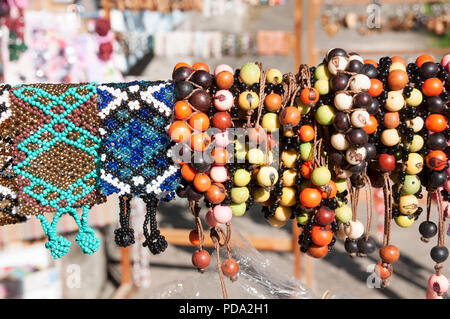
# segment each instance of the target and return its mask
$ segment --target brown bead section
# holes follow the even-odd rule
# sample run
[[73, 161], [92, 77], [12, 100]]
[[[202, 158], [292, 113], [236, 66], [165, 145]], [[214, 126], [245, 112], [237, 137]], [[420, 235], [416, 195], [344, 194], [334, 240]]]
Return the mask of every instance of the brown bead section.
[[[34, 84], [14, 87], [10, 94], [12, 115], [7, 134], [14, 139], [15, 154], [14, 165], [25, 161], [28, 156], [34, 156], [27, 163], [20, 168], [25, 172], [19, 175], [17, 179], [20, 213], [24, 215], [35, 215], [50, 212], [55, 212], [60, 208], [69, 206], [71, 196], [82, 195], [85, 189], [81, 186], [76, 186], [76, 182], [91, 172], [97, 170], [98, 157], [77, 146], [60, 139], [55, 141], [59, 133], [63, 133], [70, 128], [68, 124], [59, 122], [51, 126], [55, 133], [49, 130], [41, 134], [37, 133], [55, 117], [47, 114], [41, 109], [54, 102], [54, 97], [59, 97], [64, 103], [52, 105], [49, 111], [56, 115], [60, 115], [67, 111], [68, 104], [81, 103], [63, 118], [74, 124], [77, 128], [85, 130], [99, 138], [100, 119], [98, 115], [97, 98], [95, 94], [82, 103], [76, 95], [70, 94], [63, 96], [69, 89], [76, 88], [76, 93], [83, 97], [93, 92], [91, 87], [80, 84]], [[57, 191], [47, 189], [43, 186], [35, 185], [33, 189], [34, 194], [23, 190], [30, 185], [32, 181], [25, 174], [27, 173], [63, 191], [71, 191], [70, 195], [65, 198]], [[73, 130], [66, 135], [67, 140], [79, 143], [87, 147], [94, 147], [96, 143], [93, 139], [79, 131]], [[86, 205], [91, 206], [102, 200], [96, 187], [92, 191], [71, 205], [76, 208]], [[37, 137], [41, 142], [51, 143], [49, 147], [33, 141], [26, 144], [27, 152], [23, 152], [18, 146], [31, 136]], [[88, 178], [82, 181], [88, 186], [96, 186], [97, 180], [96, 178]], [[41, 196], [54, 203], [41, 203]], [[38, 155], [30, 155], [32, 151], [37, 151]], [[18, 91], [16, 96], [14, 92], [21, 88], [22, 92]], [[38, 93], [48, 92], [50, 96]], [[26, 97], [30, 97], [32, 101], [26, 101]], [[37, 88], [41, 91], [35, 91], [31, 88]], [[43, 150], [44, 146], [49, 148]]]

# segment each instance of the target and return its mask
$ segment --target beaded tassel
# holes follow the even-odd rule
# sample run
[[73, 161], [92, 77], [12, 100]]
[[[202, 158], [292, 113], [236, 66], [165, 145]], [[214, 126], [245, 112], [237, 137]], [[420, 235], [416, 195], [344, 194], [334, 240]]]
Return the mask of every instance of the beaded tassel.
[[51, 223], [48, 220], [43, 214], [35, 216], [41, 223], [45, 234], [49, 239], [45, 246], [50, 250], [52, 257], [56, 259], [62, 257], [68, 253], [71, 245], [70, 241], [63, 237], [57, 235], [57, 224], [63, 214], [69, 214], [75, 221], [79, 228], [78, 233], [76, 237], [76, 241], [79, 245], [84, 253], [88, 254], [92, 254], [97, 251], [100, 245], [100, 240], [95, 235], [93, 229], [88, 226], [88, 219], [89, 207], [82, 207], [82, 217], [80, 218], [76, 210], [76, 209], [68, 207], [65, 209], [58, 210]]
[[[49, 240], [46, 245], [54, 258], [60, 258], [69, 252], [70, 244], [65, 238], [57, 235], [57, 224], [63, 214], [70, 214], [80, 228], [75, 239], [85, 254], [91, 254], [97, 250], [100, 243], [93, 231], [88, 225], [88, 209], [99, 200], [97, 188], [99, 156], [97, 152], [100, 142], [98, 131], [100, 122], [97, 111], [97, 90], [94, 85], [54, 84], [38, 84], [14, 87], [10, 93], [12, 115], [9, 132], [14, 139], [15, 154], [13, 169], [17, 176], [18, 196], [21, 213], [27, 215], [34, 214], [40, 220], [44, 231]], [[51, 223], [43, 216], [44, 212], [54, 212], [55, 215]], [[77, 212], [77, 207], [82, 209], [81, 218]]]
[[135, 230], [129, 227], [130, 221], [130, 212], [131, 214], [130, 205], [130, 199], [126, 196], [120, 196], [119, 198], [120, 204], [119, 202], [120, 208], [120, 227], [114, 231], [116, 244], [121, 247], [126, 247], [131, 245], [135, 243], [134, 231]]
[[[155, 195], [150, 195], [143, 198], [143, 199], [146, 204], [147, 211], [145, 217], [143, 228], [146, 240], [143, 244], [144, 247], [148, 247], [151, 253], [155, 255], [163, 252], [167, 249], [168, 244], [163, 235], [161, 235], [159, 230], [157, 226], [156, 213], [156, 208], [158, 205], [159, 200], [157, 199]], [[148, 232], [148, 226], [150, 222], [150, 235]]]

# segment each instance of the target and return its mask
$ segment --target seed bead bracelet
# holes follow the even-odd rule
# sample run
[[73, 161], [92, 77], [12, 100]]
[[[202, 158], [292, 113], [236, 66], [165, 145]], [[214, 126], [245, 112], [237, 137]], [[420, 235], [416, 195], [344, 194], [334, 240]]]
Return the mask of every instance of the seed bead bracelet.
[[[198, 246], [197, 250], [193, 253], [192, 262], [199, 272], [204, 272], [210, 263], [210, 255], [203, 247], [204, 234], [200, 216], [200, 209], [199, 202], [202, 198], [209, 210], [205, 217], [209, 226], [214, 227], [213, 222], [217, 224], [212, 216], [213, 206], [219, 205], [225, 200], [226, 192], [224, 185], [213, 181], [210, 175], [213, 162], [210, 123], [211, 125], [210, 115], [213, 110], [212, 106], [211, 87], [213, 78], [209, 71], [209, 66], [200, 62], [191, 66], [185, 63], [181, 62], [175, 65], [172, 75], [172, 79], [175, 84], [176, 100], [173, 121], [169, 130], [170, 137], [177, 145], [177, 162], [181, 165], [182, 185], [177, 191], [179, 197], [188, 199], [189, 209], [195, 220], [196, 228], [190, 232], [189, 237], [192, 244]], [[208, 192], [212, 188], [215, 196]]]
[[[448, 289], [448, 280], [442, 273], [443, 264], [448, 258], [449, 253], [448, 249], [445, 245], [445, 216], [442, 192], [441, 191], [447, 181], [448, 159], [448, 144], [447, 142], [450, 138], [450, 130], [448, 126], [448, 117], [446, 117], [448, 109], [449, 95], [446, 89], [449, 80], [449, 76], [448, 72], [443, 65], [436, 63], [432, 57], [428, 55], [422, 55], [416, 59], [415, 67], [417, 70], [416, 75], [418, 87], [424, 95], [424, 105], [421, 118], [425, 119], [425, 127], [423, 136], [425, 140], [425, 145], [423, 155], [425, 155], [425, 162], [424, 171], [422, 175], [422, 183], [427, 189], [428, 194], [427, 201], [427, 220], [420, 225], [419, 230], [422, 236], [422, 241], [429, 242], [437, 233], [437, 245], [430, 250], [430, 256], [435, 263], [435, 274], [429, 278], [428, 285], [427, 298], [440, 298]], [[438, 226], [430, 221], [432, 196], [436, 197], [438, 221]]]
[[8, 125], [8, 120], [11, 115], [9, 96], [9, 91], [11, 87], [8, 85], [0, 85], [0, 127], [1, 131], [0, 136], [0, 226], [26, 221], [26, 217], [18, 214], [17, 203], [17, 186], [15, 180], [15, 174], [12, 168], [14, 152], [13, 151], [12, 139], [6, 136], [6, 129]]
[[[188, 198], [189, 208], [196, 221], [196, 228], [189, 233], [189, 240], [199, 248], [193, 253], [192, 262], [199, 272], [204, 272], [210, 263], [210, 254], [203, 248], [204, 232], [200, 216], [200, 200], [203, 200], [208, 210], [205, 216], [206, 223], [210, 228], [210, 237], [214, 244], [217, 254], [217, 268], [224, 298], [228, 298], [223, 276], [227, 276], [234, 281], [239, 268], [237, 263], [231, 257], [229, 242], [231, 231], [231, 219], [234, 213], [231, 207], [230, 189], [232, 185], [227, 165], [230, 159], [232, 143], [229, 130], [233, 125], [232, 117], [229, 112], [234, 103], [234, 98], [230, 90], [234, 84], [233, 70], [228, 65], [219, 65], [214, 71], [214, 75], [210, 74], [209, 66], [202, 62], [197, 62], [191, 66], [181, 61], [175, 65], [172, 77], [176, 87], [176, 97], [177, 101], [175, 105], [174, 120], [170, 127], [169, 132], [171, 139], [177, 143], [177, 161], [182, 165], [181, 173], [184, 180], [183, 185], [177, 192], [178, 196]], [[220, 246], [226, 246], [228, 250], [228, 259], [221, 263], [219, 251]], [[222, 230], [221, 225], [226, 225], [226, 231]]]
[[[269, 69], [266, 74], [264, 105], [262, 112], [263, 120], [266, 113], [272, 112], [277, 113], [280, 124], [280, 131], [275, 133], [283, 136], [276, 141], [274, 137], [274, 133], [267, 134], [267, 140], [266, 147], [273, 153], [274, 158], [278, 158], [281, 150], [281, 161], [277, 161], [279, 178], [274, 187], [269, 199], [266, 203], [266, 217], [271, 226], [278, 227], [284, 226], [289, 220], [294, 218], [295, 205], [297, 204], [297, 191], [295, 183], [297, 171], [297, 161], [299, 157], [297, 153], [298, 145], [297, 133], [299, 129], [301, 114], [291, 98], [296, 85], [294, 77], [290, 72], [284, 77], [278, 69]], [[265, 196], [266, 190], [259, 185], [258, 192], [260, 202], [261, 196]], [[278, 93], [274, 93], [274, 87], [278, 86], [280, 83], [284, 89]], [[293, 157], [285, 154], [295, 154]]]
[[[98, 107], [101, 120], [100, 131], [102, 141], [99, 152], [101, 157], [100, 178], [100, 184], [101, 192], [105, 195], [116, 193], [120, 196], [120, 228], [115, 230], [115, 241], [118, 246], [127, 247], [135, 242], [133, 229], [129, 227], [130, 209], [130, 202], [133, 196], [142, 197], [147, 205], [147, 213], [145, 217], [144, 232], [146, 239], [143, 245], [148, 247], [154, 255], [165, 250], [167, 243], [156, 228], [156, 210], [159, 200], [171, 200], [180, 181], [180, 174], [178, 168], [170, 158], [172, 142], [166, 132], [174, 104], [174, 86], [171, 82], [161, 81], [156, 82], [136, 81], [137, 82], [103, 84], [98, 87]], [[149, 220], [152, 227], [150, 236], [147, 230]]]
[[[98, 166], [99, 157], [97, 152], [100, 141], [98, 130], [100, 123], [97, 110], [97, 88], [91, 84], [38, 84], [17, 86], [10, 91], [11, 111], [11, 120], [8, 130], [14, 139], [14, 161], [13, 170], [17, 175], [18, 197], [21, 215], [35, 215], [41, 222], [45, 234], [49, 239], [46, 245], [54, 258], [60, 258], [69, 252], [71, 243], [63, 237], [57, 235], [57, 224], [63, 214], [68, 214], [73, 217], [79, 228], [76, 240], [85, 254], [92, 254], [98, 249], [100, 242], [88, 224], [88, 213], [91, 206], [99, 202], [101, 198], [97, 192]], [[43, 213], [56, 213], [51, 223]], [[81, 218], [77, 212], [77, 207], [82, 209]]]
[[[233, 86], [234, 80], [231, 67], [223, 65], [217, 67], [213, 75], [209, 73], [209, 66], [202, 62], [198, 62], [191, 66], [180, 61], [174, 68], [172, 76], [176, 86], [176, 99], [174, 119], [169, 131], [173, 141], [177, 143], [178, 149], [177, 154], [187, 157], [178, 160], [182, 166], [183, 186], [177, 193], [180, 197], [186, 197], [189, 201], [189, 208], [195, 219], [196, 228], [190, 232], [189, 237], [192, 244], [198, 246], [192, 257], [193, 264], [200, 272], [204, 272], [210, 262], [210, 255], [203, 247], [204, 232], [200, 217], [200, 210], [199, 201], [203, 199], [208, 210], [205, 216], [205, 221], [211, 228], [211, 237], [217, 250], [221, 241], [216, 239], [224, 233], [219, 226], [223, 224], [227, 226], [227, 234], [230, 227], [230, 223], [233, 213], [229, 205], [231, 201], [230, 196], [231, 181], [228, 176], [227, 164], [230, 158], [229, 150], [232, 145], [228, 129], [233, 125], [231, 116], [228, 111], [232, 108], [234, 102], [232, 93], [228, 90]], [[225, 297], [226, 291], [222, 278], [224, 273], [220, 267], [220, 257], [218, 257], [218, 270], [221, 280], [222, 287]]]
[[[239, 189], [244, 190], [248, 189], [250, 194], [246, 200], [247, 210], [255, 201], [261, 205], [263, 215], [270, 224], [275, 227], [281, 227], [284, 222], [276, 220], [273, 216], [279, 205], [277, 201], [276, 190], [280, 180], [277, 168], [278, 162], [274, 163], [274, 141], [278, 139], [280, 125], [278, 112], [281, 108], [283, 89], [283, 75], [278, 69], [268, 69], [264, 70], [262, 64], [249, 62], [236, 71], [237, 81], [234, 91], [237, 93], [238, 117], [243, 128], [248, 136], [248, 143], [243, 137], [237, 136], [235, 143], [235, 154], [237, 159], [246, 160], [243, 166], [235, 171], [233, 182], [235, 186], [233, 191], [239, 194]], [[273, 98], [272, 108], [268, 108], [266, 103]], [[244, 176], [249, 176], [243, 184]], [[281, 185], [278, 186], [278, 192], [281, 192]], [[277, 157], [280, 151], [276, 149], [276, 153]], [[290, 209], [285, 209], [286, 213]]]
[[300, 245], [300, 250], [315, 258], [324, 258], [335, 244], [336, 239], [335, 235], [339, 229], [338, 224], [335, 220], [335, 211], [340, 205], [347, 207], [337, 197], [338, 193], [335, 176], [332, 176], [332, 167], [325, 156], [325, 151], [328, 147], [325, 141], [321, 136], [322, 132], [328, 132], [328, 128], [319, 131], [322, 121], [326, 126], [332, 123], [326, 114], [333, 114], [325, 110], [333, 111], [332, 100], [334, 93], [329, 86], [330, 74], [325, 63], [316, 67], [309, 67], [302, 65], [297, 76], [300, 89], [295, 97], [302, 114], [302, 125], [299, 130], [300, 144], [299, 156], [300, 160], [299, 166], [302, 182], [299, 187], [299, 202], [297, 218], [298, 226], [303, 229], [298, 241]]
[[[406, 135], [405, 143], [410, 142], [411, 131], [406, 126], [406, 121], [401, 122], [399, 118], [406, 119], [406, 98], [410, 92], [409, 81], [409, 77], [406, 71], [406, 63], [399, 57], [382, 57], [378, 63], [371, 61], [378, 71], [377, 79], [382, 83], [381, 90], [377, 97], [379, 107], [375, 115], [379, 125], [376, 134], [375, 146], [377, 147], [377, 158], [376, 165], [370, 165], [374, 172], [371, 176], [373, 185], [377, 187], [383, 187], [385, 212], [384, 213], [384, 223], [383, 246], [379, 252], [380, 259], [375, 268], [375, 273], [381, 278], [383, 287], [387, 286], [393, 271], [393, 265], [398, 259], [400, 255], [398, 248], [390, 244], [391, 222], [394, 216], [401, 217], [394, 197], [398, 196], [405, 180], [404, 166], [397, 162], [408, 156], [407, 151], [402, 142], [401, 134]], [[417, 209], [416, 207], [411, 209], [413, 214]], [[393, 180], [397, 181], [397, 185], [392, 185]]]

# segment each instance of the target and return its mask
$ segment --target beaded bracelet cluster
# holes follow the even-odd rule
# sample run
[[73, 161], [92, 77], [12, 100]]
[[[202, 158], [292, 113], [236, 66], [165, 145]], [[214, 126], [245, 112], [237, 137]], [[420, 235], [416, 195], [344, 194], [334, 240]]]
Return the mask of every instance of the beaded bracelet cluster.
[[[25, 215], [37, 215], [49, 240], [47, 246], [55, 258], [65, 256], [71, 243], [56, 234], [56, 226], [61, 216], [67, 213], [74, 218], [80, 229], [76, 239], [86, 254], [96, 252], [99, 242], [87, 222], [88, 210], [103, 197], [117, 192], [120, 198], [120, 228], [115, 231], [116, 244], [125, 248], [135, 242], [134, 231], [130, 226], [130, 198], [140, 196], [148, 206], [144, 224], [145, 245], [154, 255], [164, 251], [168, 243], [157, 228], [156, 210], [160, 200], [172, 200], [176, 189], [180, 197], [186, 197], [197, 226], [189, 235], [190, 242], [200, 248], [193, 254], [193, 264], [202, 272], [210, 263], [210, 254], [203, 248], [204, 234], [200, 213], [200, 199], [208, 209], [205, 217], [217, 254], [219, 275], [225, 297], [224, 275], [235, 281], [240, 266], [231, 256], [231, 216], [242, 216], [253, 203], [258, 203], [271, 226], [280, 227], [295, 218], [301, 234], [299, 238], [300, 250], [315, 258], [325, 258], [338, 238], [345, 241], [344, 247], [350, 256], [367, 256], [376, 250], [375, 242], [370, 237], [372, 218], [372, 187], [383, 188], [384, 233], [379, 262], [373, 270], [385, 287], [400, 256], [399, 248], [391, 244], [391, 224], [404, 228], [412, 226], [424, 209], [419, 206], [423, 188], [427, 191], [427, 216], [418, 229], [424, 242], [437, 238], [437, 244], [429, 251], [437, 272], [429, 278], [427, 298], [440, 298], [449, 290], [448, 280], [441, 272], [449, 253], [445, 243], [445, 225], [450, 205], [450, 120], [450, 55], [445, 56], [439, 65], [430, 55], [422, 55], [409, 65], [402, 57], [383, 57], [377, 62], [336, 47], [329, 51], [322, 63], [316, 67], [300, 66], [297, 74], [283, 74], [277, 69], [264, 70], [260, 63], [247, 63], [239, 70], [220, 64], [211, 75], [205, 63], [177, 63], [172, 76], [174, 82], [138, 82], [97, 85], [89, 84], [43, 84], [0, 87], [0, 225], [20, 221]], [[367, 194], [367, 225], [360, 222], [357, 216], [360, 191], [365, 187]], [[437, 225], [431, 219], [433, 196], [437, 205]], [[226, 247], [228, 258], [220, 264], [219, 247]], [[44, 217], [43, 213], [56, 213], [51, 223]], [[180, 155], [175, 165], [171, 153]], [[180, 147], [171, 150], [174, 142]]]
[[[174, 101], [174, 85], [169, 82], [160, 81], [156, 82], [141, 82], [106, 84], [98, 86], [99, 102], [99, 115], [102, 120], [100, 131], [102, 142], [100, 149], [101, 159], [100, 181], [102, 193], [106, 195], [117, 193], [120, 197], [120, 221], [121, 227], [115, 231], [115, 241], [120, 246], [125, 247], [134, 243], [134, 231], [129, 226], [129, 202], [133, 196], [142, 197], [148, 204], [151, 197], [151, 209], [156, 210], [158, 199], [171, 200], [174, 196], [174, 191], [179, 184], [180, 176], [177, 167], [170, 158], [170, 152], [171, 142], [166, 133], [166, 128], [169, 123]], [[164, 239], [160, 239], [162, 248], [154, 249], [149, 245], [151, 253], [158, 253], [164, 250], [167, 245]], [[146, 220], [151, 219], [151, 224], [156, 226], [155, 214], [150, 214], [150, 207], [147, 207], [149, 212], [146, 216]], [[144, 233], [147, 239], [145, 244], [152, 239], [144, 224]], [[156, 232], [152, 230], [152, 235]]]
[[[71, 243], [62, 236], [58, 236], [56, 228], [61, 216], [67, 213], [73, 217], [80, 229], [75, 239], [85, 253], [91, 254], [97, 250], [100, 243], [88, 225], [88, 214], [90, 207], [98, 201], [97, 185], [99, 157], [97, 151], [100, 145], [100, 138], [98, 132], [100, 121], [97, 108], [97, 88], [90, 84], [81, 85], [75, 84], [38, 84], [14, 87], [10, 93], [12, 119], [7, 130], [14, 135], [14, 171], [17, 175], [18, 197], [21, 215], [35, 215], [40, 220], [45, 233], [49, 240], [46, 245], [54, 258], [63, 257], [69, 250]], [[51, 223], [42, 213], [51, 212], [56, 214]], [[77, 207], [82, 209], [81, 218], [77, 212]]]

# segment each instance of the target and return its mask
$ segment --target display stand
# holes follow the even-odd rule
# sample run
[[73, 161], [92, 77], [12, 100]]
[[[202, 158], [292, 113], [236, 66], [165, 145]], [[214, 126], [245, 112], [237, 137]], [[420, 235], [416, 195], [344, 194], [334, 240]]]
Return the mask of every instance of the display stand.
[[121, 262], [120, 260], [121, 268], [121, 284], [117, 290], [116, 290], [112, 296], [113, 299], [119, 299], [130, 298], [133, 294], [135, 290], [135, 287], [132, 280], [132, 265], [130, 257], [130, 247], [121, 247]]

